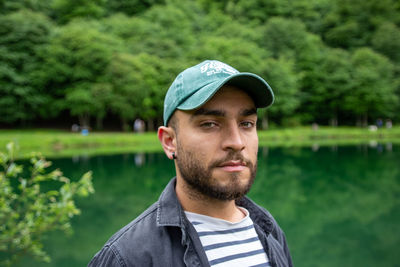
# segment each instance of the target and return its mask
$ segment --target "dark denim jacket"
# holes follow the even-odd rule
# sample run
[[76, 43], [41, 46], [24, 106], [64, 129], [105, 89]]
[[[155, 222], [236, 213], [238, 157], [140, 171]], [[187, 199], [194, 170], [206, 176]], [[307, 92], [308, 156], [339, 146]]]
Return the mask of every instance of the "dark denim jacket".
[[[175, 193], [175, 179], [172, 179], [167, 186], [156, 203], [151, 206], [137, 218], [113, 235], [101, 250], [92, 259], [88, 266], [160, 266], [164, 267], [197, 266], [210, 266], [196, 231], [186, 217]], [[256, 231], [273, 267], [293, 266], [284, 234], [269, 212], [257, 205], [249, 198], [245, 197], [237, 201], [237, 204], [247, 209], [254, 224]]]

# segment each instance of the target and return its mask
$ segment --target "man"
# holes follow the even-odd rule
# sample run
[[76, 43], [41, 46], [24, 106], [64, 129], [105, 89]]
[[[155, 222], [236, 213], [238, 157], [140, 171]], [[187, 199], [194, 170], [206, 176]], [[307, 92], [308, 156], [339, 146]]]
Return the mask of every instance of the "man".
[[159, 127], [158, 136], [167, 157], [175, 162], [176, 178], [171, 180], [161, 195], [158, 201], [137, 218], [114, 235], [88, 265], [91, 266], [293, 266], [284, 234], [268, 211], [257, 205], [245, 196], [254, 181], [257, 165], [258, 138], [256, 128], [257, 118], [256, 109], [271, 105], [274, 98], [271, 88], [264, 80], [255, 74], [239, 72], [228, 65], [218, 61], [206, 61], [187, 69], [178, 75], [166, 94], [164, 106], [164, 126]]

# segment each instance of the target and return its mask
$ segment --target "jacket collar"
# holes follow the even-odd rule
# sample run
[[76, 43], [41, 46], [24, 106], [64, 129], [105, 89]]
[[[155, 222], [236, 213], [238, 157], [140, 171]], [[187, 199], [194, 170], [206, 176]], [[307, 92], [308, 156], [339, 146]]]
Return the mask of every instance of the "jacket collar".
[[183, 227], [183, 215], [184, 213], [175, 191], [176, 177], [174, 177], [167, 185], [160, 197], [158, 202], [157, 215], [157, 226], [172, 226]]
[[246, 196], [242, 198], [235, 201], [237, 206], [241, 206], [245, 208], [249, 211], [250, 217], [252, 219], [253, 223], [259, 225], [265, 232], [268, 236], [273, 230], [274, 224], [272, 215], [266, 210], [255, 203], [250, 199]]
[[[182, 228], [185, 228], [185, 217], [183, 209], [177, 197], [175, 190], [176, 180], [175, 176], [168, 184], [162, 193], [160, 197], [158, 202], [157, 215], [157, 226], [174, 226]], [[250, 217], [254, 223], [259, 225], [267, 234], [271, 233], [273, 230], [273, 221], [272, 217], [269, 212], [259, 206], [247, 197], [243, 197], [243, 198], [236, 200], [236, 204], [245, 208], [249, 211]]]

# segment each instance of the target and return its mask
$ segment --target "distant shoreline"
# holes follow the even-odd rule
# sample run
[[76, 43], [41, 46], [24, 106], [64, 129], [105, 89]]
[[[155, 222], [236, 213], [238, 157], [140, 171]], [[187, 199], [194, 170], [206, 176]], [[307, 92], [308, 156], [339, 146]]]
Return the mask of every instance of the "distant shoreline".
[[[77, 155], [98, 155], [124, 153], [131, 153], [161, 152], [162, 150], [155, 132], [151, 132], [139, 134], [130, 132], [126, 133], [118, 132], [91, 132], [88, 136], [84, 136], [79, 133], [74, 133], [57, 130], [31, 129], [33, 130], [0, 130], [0, 151], [4, 151], [7, 143], [13, 141], [20, 147], [17, 158], [22, 159], [28, 157], [32, 151], [41, 153], [48, 158], [52, 158], [67, 157]], [[259, 140], [260, 146], [278, 147], [321, 146], [366, 144], [371, 143], [387, 143], [400, 144], [400, 127], [395, 127], [391, 129], [381, 128], [374, 131], [365, 128], [349, 127], [328, 127], [324, 126], [314, 130], [310, 127], [282, 128], [259, 131]]]

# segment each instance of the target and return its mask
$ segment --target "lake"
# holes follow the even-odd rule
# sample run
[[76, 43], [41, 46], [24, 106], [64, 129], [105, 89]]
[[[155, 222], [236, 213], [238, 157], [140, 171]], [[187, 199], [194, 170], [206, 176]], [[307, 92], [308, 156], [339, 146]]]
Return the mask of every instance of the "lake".
[[[260, 147], [257, 178], [249, 194], [252, 199], [269, 210], [274, 216], [286, 234], [295, 266], [336, 266], [399, 266], [398, 251], [400, 244], [400, 146], [372, 143], [364, 145], [353, 146], [274, 148]], [[84, 156], [53, 160], [53, 165], [62, 170], [67, 177], [79, 177], [88, 170], [93, 170], [95, 195], [76, 201], [83, 214], [74, 218], [72, 222], [74, 234], [67, 236], [59, 232], [51, 233], [44, 244], [52, 259], [51, 264], [37, 263], [27, 260], [19, 266], [85, 266], [113, 233], [128, 223], [158, 199], [159, 195], [174, 173], [173, 163], [160, 153], [151, 154], [128, 154], [90, 157]]]

